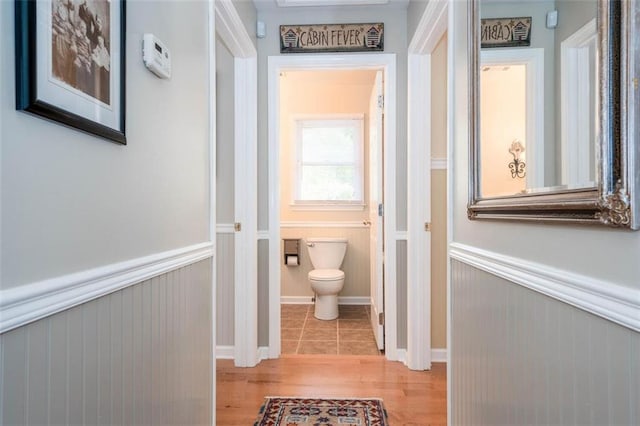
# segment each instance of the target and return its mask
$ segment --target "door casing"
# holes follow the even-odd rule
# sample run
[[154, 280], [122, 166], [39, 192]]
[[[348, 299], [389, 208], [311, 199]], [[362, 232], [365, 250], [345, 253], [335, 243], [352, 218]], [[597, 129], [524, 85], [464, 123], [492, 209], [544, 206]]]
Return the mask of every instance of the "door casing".
[[384, 131], [384, 158], [383, 167], [385, 179], [384, 185], [385, 203], [390, 207], [385, 209], [384, 220], [385, 270], [384, 274], [385, 288], [385, 328], [386, 332], [385, 355], [388, 360], [397, 360], [396, 262], [396, 244], [397, 238], [395, 208], [396, 177], [396, 54], [343, 55], [339, 54], [313, 55], [268, 56], [268, 101], [269, 197], [269, 358], [279, 358], [281, 347], [280, 322], [280, 294], [281, 290], [280, 263], [280, 202], [279, 101], [279, 76], [281, 72], [291, 70], [380, 69], [385, 74], [384, 87], [385, 98], [384, 105], [385, 126]]

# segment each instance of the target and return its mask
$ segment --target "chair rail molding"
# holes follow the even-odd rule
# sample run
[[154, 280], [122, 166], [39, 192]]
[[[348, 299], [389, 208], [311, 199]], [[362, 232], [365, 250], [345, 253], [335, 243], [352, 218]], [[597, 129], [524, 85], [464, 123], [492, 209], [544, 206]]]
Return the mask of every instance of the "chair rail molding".
[[631, 329], [640, 333], [640, 290], [625, 287], [609, 282], [552, 267], [547, 265], [505, 255], [458, 243], [451, 243], [450, 248], [450, 257], [457, 260], [543, 294]]
[[0, 334], [73, 307], [185, 266], [213, 257], [214, 251], [212, 243], [207, 242], [96, 268], [0, 291]]

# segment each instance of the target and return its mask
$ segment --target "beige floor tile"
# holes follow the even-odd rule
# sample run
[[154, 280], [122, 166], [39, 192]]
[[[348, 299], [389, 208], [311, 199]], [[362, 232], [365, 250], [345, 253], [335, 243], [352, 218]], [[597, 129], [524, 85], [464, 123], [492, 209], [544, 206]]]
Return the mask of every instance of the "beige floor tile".
[[344, 341], [339, 341], [339, 354], [344, 355], [380, 355], [376, 345], [373, 341], [362, 342]]
[[306, 321], [305, 328], [314, 329], [330, 329], [335, 330], [337, 326], [337, 320], [320, 320], [316, 318], [310, 316]]
[[300, 346], [298, 352], [300, 354], [337, 354], [337, 341], [301, 341]]
[[367, 312], [363, 310], [361, 311], [352, 311], [340, 312], [339, 319], [367, 319], [368, 317]]
[[299, 340], [302, 333], [302, 328], [291, 329], [283, 328], [281, 331], [281, 339], [284, 340]]
[[310, 328], [305, 328], [303, 332], [301, 340], [304, 341], [337, 341], [337, 334], [336, 329]]
[[303, 328], [305, 323], [305, 319], [303, 318], [283, 318], [285, 317], [281, 318], [281, 328]]
[[339, 341], [374, 341], [374, 337], [373, 333], [371, 329], [339, 329]]
[[338, 319], [338, 329], [371, 329], [371, 323], [369, 319]]
[[282, 354], [295, 354], [297, 351], [299, 341], [297, 340], [282, 340], [281, 351]]
[[293, 304], [284, 304], [286, 305], [281, 305], [281, 312], [285, 313], [290, 312], [303, 312], [305, 313], [309, 311], [309, 308], [313, 305]]

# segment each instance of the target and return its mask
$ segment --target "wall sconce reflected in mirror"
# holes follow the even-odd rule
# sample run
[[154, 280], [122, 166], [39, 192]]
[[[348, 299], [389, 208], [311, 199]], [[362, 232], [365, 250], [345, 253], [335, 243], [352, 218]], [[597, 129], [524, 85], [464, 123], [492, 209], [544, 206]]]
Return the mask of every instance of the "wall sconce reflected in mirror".
[[518, 178], [522, 178], [526, 177], [526, 165], [522, 158], [521, 160], [521, 155], [525, 150], [524, 145], [517, 139], [512, 141], [510, 146], [509, 151], [513, 156], [515, 160], [508, 164], [513, 179]]

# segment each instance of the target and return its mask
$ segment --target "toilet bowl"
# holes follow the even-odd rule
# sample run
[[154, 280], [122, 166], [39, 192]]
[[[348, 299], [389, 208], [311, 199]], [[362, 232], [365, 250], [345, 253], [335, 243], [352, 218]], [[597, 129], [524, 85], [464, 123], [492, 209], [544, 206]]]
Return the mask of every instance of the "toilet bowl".
[[315, 269], [309, 272], [308, 277], [310, 285], [315, 294], [315, 303], [314, 316], [319, 319], [326, 320], [331, 320], [338, 317], [338, 293], [343, 289], [345, 276], [344, 272], [339, 269], [343, 261], [347, 246], [347, 240], [343, 238], [308, 238], [306, 241], [311, 261]]

